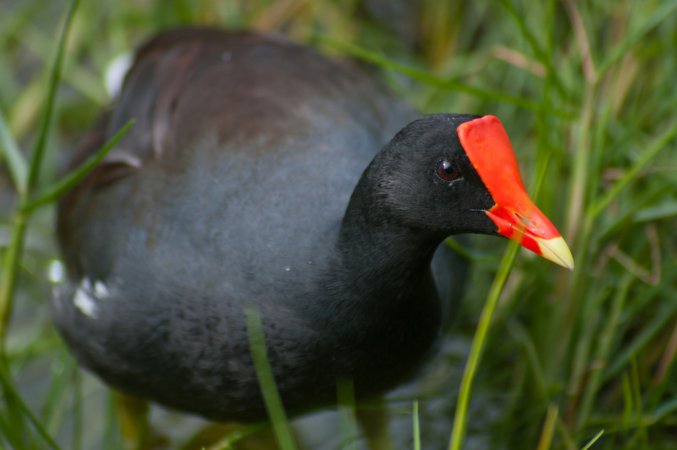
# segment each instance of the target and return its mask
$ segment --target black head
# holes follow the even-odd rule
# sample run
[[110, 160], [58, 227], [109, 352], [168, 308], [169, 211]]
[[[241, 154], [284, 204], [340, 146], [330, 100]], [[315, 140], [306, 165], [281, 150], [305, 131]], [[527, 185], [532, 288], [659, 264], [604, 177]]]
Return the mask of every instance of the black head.
[[361, 207], [374, 223], [388, 223], [410, 229], [414, 234], [440, 240], [451, 234], [464, 233], [499, 234], [519, 242], [525, 247], [566, 267], [573, 268], [573, 259], [567, 246], [557, 230], [530, 200], [521, 180], [515, 155], [506, 132], [498, 119], [492, 116], [437, 114], [414, 121], [401, 130], [374, 159], [365, 172], [351, 202], [368, 202]]
[[429, 232], [442, 238], [450, 234], [468, 232], [489, 234], [496, 233], [498, 227], [483, 213], [495, 203], [462, 147], [456, 129], [460, 124], [480, 117], [472, 115], [437, 114], [424, 117], [409, 124], [398, 133], [374, 159], [365, 173], [363, 180], [370, 184], [369, 189], [377, 201], [381, 213], [386, 213], [404, 226]]

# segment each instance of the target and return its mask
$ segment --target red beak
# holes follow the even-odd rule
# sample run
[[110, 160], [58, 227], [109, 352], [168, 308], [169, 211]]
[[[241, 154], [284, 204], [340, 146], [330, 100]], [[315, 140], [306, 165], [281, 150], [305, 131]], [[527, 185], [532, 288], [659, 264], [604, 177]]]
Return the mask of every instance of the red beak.
[[558, 231], [544, 214], [536, 207], [527, 194], [521, 179], [515, 155], [506, 131], [499, 120], [494, 116], [489, 115], [460, 124], [458, 128], [459, 139], [471, 163], [484, 183], [495, 202], [492, 208], [484, 212], [496, 224], [498, 233], [510, 239], [518, 242], [524, 247], [568, 269], [574, 269], [574, 261], [570, 250]]

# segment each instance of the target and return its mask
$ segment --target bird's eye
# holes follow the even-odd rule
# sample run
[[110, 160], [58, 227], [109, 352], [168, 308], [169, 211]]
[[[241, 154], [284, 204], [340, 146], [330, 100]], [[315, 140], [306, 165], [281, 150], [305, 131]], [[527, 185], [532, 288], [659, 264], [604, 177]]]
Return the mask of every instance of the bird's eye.
[[447, 160], [440, 160], [437, 164], [436, 172], [438, 177], [442, 180], [447, 182], [451, 182], [456, 180], [462, 177], [454, 164]]

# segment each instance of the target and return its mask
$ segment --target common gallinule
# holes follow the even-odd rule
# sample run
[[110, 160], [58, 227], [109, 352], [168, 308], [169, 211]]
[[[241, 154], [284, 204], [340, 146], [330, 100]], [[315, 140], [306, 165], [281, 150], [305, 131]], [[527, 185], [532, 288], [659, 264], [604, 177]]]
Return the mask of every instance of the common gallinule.
[[294, 411], [333, 401], [338, 378], [352, 378], [358, 396], [377, 395], [403, 381], [420, 365], [440, 332], [441, 296], [460, 295], [459, 286], [448, 286], [451, 274], [464, 272], [464, 263], [437, 249], [446, 236], [461, 233], [499, 234], [521, 242], [526, 248], [571, 269], [572, 255], [556, 229], [529, 199], [522, 184], [513, 150], [502, 124], [493, 116], [437, 114], [411, 121], [411, 112], [360, 66], [325, 58], [311, 49], [275, 36], [204, 29], [183, 29], [160, 34], [141, 48], [113, 109], [85, 141], [77, 161], [87, 156], [132, 117], [137, 123], [101, 166], [59, 203], [57, 232], [70, 278], [52, 305], [57, 326], [80, 361], [111, 385], [123, 391], [216, 420], [252, 420], [266, 417], [249, 349], [243, 310], [254, 306], [260, 311], [268, 355], [284, 405]]

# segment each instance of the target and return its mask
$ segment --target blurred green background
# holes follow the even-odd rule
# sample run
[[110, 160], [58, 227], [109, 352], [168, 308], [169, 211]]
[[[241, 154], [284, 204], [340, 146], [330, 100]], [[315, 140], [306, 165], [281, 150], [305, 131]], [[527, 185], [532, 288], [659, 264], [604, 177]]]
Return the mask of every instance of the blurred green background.
[[[31, 194], [39, 194], [55, 183], [74, 144], [111, 100], [105, 80], [112, 63], [156, 31], [184, 24], [205, 24], [279, 32], [337, 57], [355, 57], [379, 66], [390, 87], [423, 112], [462, 112], [498, 115], [510, 134], [529, 190], [572, 247], [577, 269], [571, 273], [521, 252], [502, 291], [472, 391], [465, 448], [518, 449], [580, 449], [603, 430], [593, 449], [677, 449], [677, 378], [674, 367], [677, 339], [677, 22], [677, 1], [478, 0], [471, 2], [444, 0], [126, 0], [107, 2], [82, 0], [70, 30], [44, 160]], [[0, 302], [2, 316], [11, 311], [0, 412], [0, 448], [118, 449], [123, 447], [113, 398], [97, 380], [79, 370], [50, 324], [47, 301], [60, 268], [53, 233], [53, 204], [24, 215], [29, 222], [15, 289]], [[7, 286], [9, 254], [18, 225], [18, 186], [8, 156], [15, 142], [29, 162], [47, 107], [48, 76], [69, 3], [64, 0], [0, 0], [0, 109], [3, 128], [0, 157], [0, 249], [3, 254], [3, 286]], [[411, 422], [411, 399], [420, 399], [422, 448], [447, 448], [461, 373], [481, 310], [505, 248], [501, 241], [477, 238], [467, 255], [475, 264], [465, 303], [442, 348], [436, 372], [426, 377], [421, 393], [392, 402], [396, 448], [414, 448], [414, 437], [400, 428]], [[154, 409], [151, 422], [163, 436], [157, 448], [180, 448], [203, 423]], [[340, 448], [342, 441], [330, 427], [326, 438], [307, 439], [306, 448]], [[15, 389], [25, 400], [35, 421], [14, 396]], [[51, 445], [41, 431], [57, 440]]]

